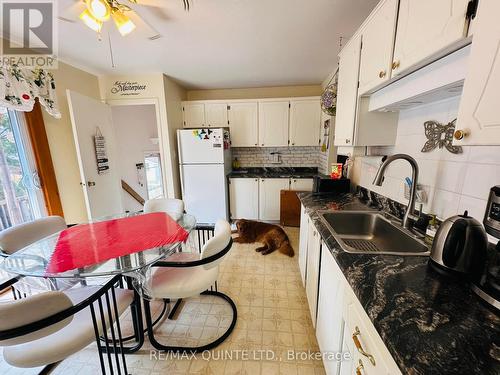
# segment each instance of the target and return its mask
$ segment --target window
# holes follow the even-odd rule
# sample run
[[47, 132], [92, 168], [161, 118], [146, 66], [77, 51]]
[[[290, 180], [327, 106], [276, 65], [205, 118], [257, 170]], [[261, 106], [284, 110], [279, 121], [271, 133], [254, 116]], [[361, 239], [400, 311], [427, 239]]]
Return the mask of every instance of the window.
[[0, 107], [0, 229], [4, 229], [14, 225], [33, 220], [46, 215], [45, 202], [36, 166], [34, 155], [24, 117], [23, 112], [16, 112]]

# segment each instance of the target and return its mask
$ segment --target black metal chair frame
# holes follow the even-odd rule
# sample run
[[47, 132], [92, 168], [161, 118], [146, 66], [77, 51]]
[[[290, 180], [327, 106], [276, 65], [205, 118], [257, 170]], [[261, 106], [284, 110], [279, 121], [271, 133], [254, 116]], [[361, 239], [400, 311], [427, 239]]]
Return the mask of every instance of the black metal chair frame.
[[[194, 353], [212, 349], [222, 343], [231, 333], [236, 325], [237, 317], [237, 310], [236, 306], [231, 298], [225, 294], [217, 291], [217, 283], [215, 283], [215, 289], [207, 290], [201, 293], [201, 295], [209, 295], [216, 296], [225, 300], [231, 307], [233, 314], [233, 318], [227, 330], [216, 340], [204, 345], [196, 347], [169, 346], [163, 345], [157, 341], [154, 335], [154, 324], [152, 317], [150, 303], [149, 299], [143, 299], [147, 329], [149, 340], [153, 347], [159, 350], [171, 352], [189, 352]], [[228, 245], [221, 251], [211, 256], [199, 260], [191, 261], [160, 261], [155, 263], [152, 267], [162, 267], [185, 268], [201, 266], [215, 261], [221, 258], [227, 254], [231, 248], [233, 243], [231, 238]], [[213, 236], [213, 227], [203, 226], [197, 226], [196, 229], [198, 233], [198, 249], [201, 253], [202, 246]], [[180, 298], [177, 301], [168, 318], [172, 319], [179, 305]]]
[[[95, 293], [77, 304], [69, 308], [45, 318], [22, 326], [6, 330], [0, 331], [0, 340], [4, 340], [16, 338], [45, 328], [62, 321], [89, 307], [93, 323], [102, 374], [106, 374], [106, 369], [104, 355], [106, 353], [110, 374], [114, 374], [115, 370], [119, 375], [128, 373], [124, 354], [128, 351], [123, 346], [123, 342], [116, 300], [115, 287], [123, 285], [121, 276], [117, 275], [112, 278]], [[15, 288], [15, 284], [23, 277], [16, 277], [7, 281], [0, 285], [0, 290], [11, 288], [15, 299], [24, 298]], [[45, 367], [39, 374], [46, 374], [57, 364], [52, 364]], [[106, 303], [109, 327], [107, 327], [104, 316], [104, 303]], [[101, 318], [99, 323], [96, 313], [94, 305], [96, 301]], [[99, 327], [102, 327], [102, 333], [105, 339], [103, 344], [100, 339]], [[144, 336], [142, 336], [142, 341], [138, 345], [137, 350], [141, 347], [144, 340]], [[142, 325], [142, 319], [137, 319], [137, 324]], [[111, 339], [108, 339], [108, 329], [111, 333]], [[134, 298], [134, 302], [140, 299]], [[113, 324], [113, 314], [115, 319]], [[131, 313], [134, 314], [133, 308]], [[140, 308], [138, 312], [140, 315]]]

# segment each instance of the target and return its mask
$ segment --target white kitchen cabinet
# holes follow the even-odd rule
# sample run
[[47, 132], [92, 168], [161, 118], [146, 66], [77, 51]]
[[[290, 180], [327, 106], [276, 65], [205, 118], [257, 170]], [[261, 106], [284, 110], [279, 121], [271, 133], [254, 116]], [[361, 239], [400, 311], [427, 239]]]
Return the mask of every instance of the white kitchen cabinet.
[[321, 108], [319, 98], [313, 98], [315, 99], [301, 100], [290, 100], [290, 117], [289, 136], [290, 146], [316, 146], [319, 144], [321, 127]]
[[253, 147], [258, 146], [258, 105], [256, 101], [254, 102], [246, 102], [230, 103], [228, 106], [228, 115], [231, 141], [232, 147]]
[[308, 236], [309, 222], [309, 218], [307, 214], [303, 205], [301, 205], [300, 229], [299, 236], [299, 268], [303, 284], [304, 288], [306, 284], [307, 260], [307, 254]]
[[361, 359], [363, 366], [363, 374], [370, 375], [396, 375], [401, 374], [399, 368], [392, 357], [367, 314], [351, 288], [347, 286], [344, 291], [343, 313], [345, 324], [344, 328], [345, 332], [344, 338], [357, 348], [355, 337], [356, 337], [362, 350], [371, 356], [364, 355], [358, 348], [358, 358], [353, 365], [356, 367]]
[[259, 220], [259, 183], [258, 179], [250, 178], [230, 178], [229, 181], [230, 205], [231, 219], [240, 219]]
[[[343, 275], [340, 269], [326, 245], [322, 244], [321, 249], [321, 267], [320, 271], [317, 313], [316, 331], [316, 335], [321, 352], [326, 353], [338, 353], [342, 352], [343, 319], [343, 311], [342, 307], [343, 303], [345, 283]], [[340, 368], [340, 361], [330, 360], [325, 357], [323, 361], [325, 369], [326, 375], [337, 375]]]
[[292, 178], [291, 180], [290, 178], [290, 190], [303, 191], [311, 192], [313, 189], [313, 179], [308, 178], [300, 179], [296, 178]]
[[207, 127], [228, 127], [228, 118], [227, 103], [205, 103], [205, 122]]
[[417, 1], [411, 0], [400, 0], [398, 21], [392, 69], [393, 75], [397, 75], [409, 68], [416, 65], [460, 41], [466, 36], [468, 22], [466, 15], [469, 0], [421, 0]]
[[308, 231], [307, 257], [306, 288], [306, 293], [312, 321], [314, 327], [316, 327], [317, 300], [318, 296], [319, 276], [319, 272], [321, 256], [321, 237], [315, 227], [311, 220], [309, 220]]
[[356, 114], [358, 95], [358, 83], [361, 45], [361, 40], [360, 36], [355, 36], [343, 49], [339, 56], [338, 90], [337, 103], [337, 110], [334, 145], [339, 146], [352, 146], [354, 137], [354, 129], [356, 121]]
[[454, 145], [500, 145], [500, 116], [498, 94], [500, 86], [500, 23], [497, 18], [500, 13], [500, 0], [480, 0], [475, 25], [471, 53], [468, 64], [468, 70], [460, 103], [455, 135]]
[[183, 122], [184, 128], [192, 128], [205, 127], [205, 103], [195, 103], [183, 102]]
[[289, 178], [261, 178], [259, 181], [259, 219], [269, 221], [278, 221], [280, 218], [280, 190], [289, 190]]
[[359, 82], [359, 93], [364, 94], [369, 91], [381, 86], [391, 77], [391, 69], [397, 16], [398, 0], [383, 0], [370, 16], [362, 31], [362, 43]]
[[289, 101], [261, 101], [259, 104], [259, 146], [264, 147], [279, 147], [288, 146], [289, 114]]

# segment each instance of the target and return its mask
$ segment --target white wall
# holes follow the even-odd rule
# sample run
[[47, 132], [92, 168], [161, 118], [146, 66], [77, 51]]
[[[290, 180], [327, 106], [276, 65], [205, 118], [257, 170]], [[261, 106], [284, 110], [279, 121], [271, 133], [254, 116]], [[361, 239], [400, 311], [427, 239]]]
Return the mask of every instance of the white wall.
[[[136, 164], [140, 163], [144, 163], [144, 151], [159, 151], [159, 144], [153, 144], [149, 139], [158, 137], [155, 108], [155, 105], [119, 105], [121, 106], [111, 106], [116, 140], [116, 145], [118, 156], [118, 161], [121, 178], [146, 200], [147, 198], [147, 188], [145, 182], [143, 186], [139, 185], [137, 174]], [[141, 210], [143, 207], [126, 192], [122, 189], [122, 199], [124, 210], [134, 211]]]
[[[444, 123], [449, 122], [457, 117], [459, 98], [455, 98], [434, 103], [421, 107], [400, 112], [397, 137], [395, 146], [372, 148], [370, 154], [389, 155], [397, 153], [406, 153], [412, 155], [418, 162], [420, 169], [419, 183], [429, 186], [429, 202], [424, 208], [425, 212], [437, 214], [439, 218], [443, 219], [467, 210], [478, 220], [482, 222], [489, 190], [492, 186], [500, 184], [500, 146], [469, 146], [463, 148], [463, 153], [458, 155], [452, 154], [445, 149], [437, 149], [428, 153], [422, 153], [421, 150], [426, 140], [423, 125], [425, 121], [434, 120]], [[355, 160], [355, 164], [351, 177], [353, 182], [401, 202], [405, 203], [403, 181], [406, 176], [411, 176], [411, 170], [409, 164], [404, 161], [396, 161], [388, 168], [383, 187], [377, 187], [371, 184], [380, 163], [380, 157], [358, 156]]]

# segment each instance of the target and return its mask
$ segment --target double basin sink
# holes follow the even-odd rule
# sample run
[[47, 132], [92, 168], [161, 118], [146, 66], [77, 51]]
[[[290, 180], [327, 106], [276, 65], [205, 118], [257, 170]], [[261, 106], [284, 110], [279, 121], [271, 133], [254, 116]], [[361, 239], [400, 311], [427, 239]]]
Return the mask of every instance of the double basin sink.
[[380, 213], [375, 211], [320, 211], [319, 216], [344, 251], [350, 253], [375, 254], [387, 254], [404, 256], [429, 255], [429, 249], [426, 244], [410, 231], [393, 222]]

